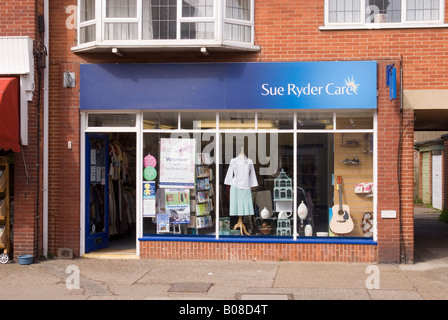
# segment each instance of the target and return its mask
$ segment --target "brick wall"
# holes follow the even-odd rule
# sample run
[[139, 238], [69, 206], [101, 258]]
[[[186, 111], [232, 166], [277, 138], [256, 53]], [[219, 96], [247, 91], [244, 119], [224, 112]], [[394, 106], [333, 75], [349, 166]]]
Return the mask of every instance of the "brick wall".
[[[400, 100], [390, 102], [385, 84], [385, 64], [394, 62], [398, 69], [403, 58], [403, 89], [448, 89], [448, 84], [445, 80], [445, 71], [448, 66], [448, 57], [445, 53], [448, 48], [448, 29], [441, 28], [427, 29], [355, 30], [335, 31], [320, 31], [324, 18], [323, 1], [257, 1], [255, 14], [256, 28], [255, 41], [261, 48], [260, 52], [251, 53], [239, 52], [213, 52], [208, 58], [197, 52], [166, 52], [128, 53], [124, 59], [108, 53], [85, 53], [73, 54], [70, 48], [76, 44], [76, 31], [67, 29], [65, 23], [69, 16], [66, 12], [67, 7], [77, 3], [73, 0], [50, 1], [51, 26], [50, 63], [50, 189], [50, 251], [54, 252], [59, 247], [72, 247], [75, 254], [79, 254], [79, 174], [80, 166], [78, 96], [79, 87], [71, 89], [62, 88], [62, 73], [66, 70], [74, 71], [79, 75], [79, 63], [130, 63], [186, 62], [317, 61], [340, 60], [380, 60], [379, 71], [379, 106], [378, 115], [379, 135], [378, 140], [379, 158], [378, 213], [382, 210], [396, 210], [402, 219], [378, 219], [379, 242], [377, 256], [379, 261], [394, 262], [413, 259], [412, 176], [413, 124], [409, 125], [403, 133], [402, 170], [402, 200], [400, 209], [397, 176], [398, 145], [400, 136], [400, 119], [405, 126], [413, 117], [413, 111], [409, 109], [400, 114]], [[66, 169], [72, 173], [69, 180], [57, 173]], [[69, 139], [73, 142], [73, 149], [69, 152], [66, 146]], [[404, 238], [400, 239], [400, 227], [404, 232]], [[67, 198], [67, 185], [71, 196]], [[400, 250], [403, 243], [407, 249]]]
[[140, 256], [144, 259], [198, 259], [221, 260], [282, 261], [325, 262], [349, 262], [372, 263], [377, 261], [377, 246], [373, 245], [318, 244], [302, 244], [258, 243], [224, 243], [202, 242], [183, 242], [155, 241], [140, 241]]
[[[36, 71], [34, 96], [32, 101], [28, 103], [28, 125], [29, 145], [23, 147], [23, 153], [14, 153], [14, 231], [13, 245], [14, 257], [23, 254], [33, 254], [36, 258], [42, 251], [42, 230], [41, 211], [42, 197], [41, 187], [37, 187], [38, 173], [40, 176], [40, 182], [42, 182], [41, 173], [37, 165], [38, 153], [41, 148], [37, 149], [37, 138], [38, 132], [37, 119], [38, 119], [37, 112], [38, 80]], [[43, 13], [43, 1], [27, 0], [23, 1], [0, 1], [0, 36], [27, 36], [33, 39], [39, 39], [36, 24], [38, 15]], [[39, 210], [37, 207], [37, 196], [40, 200], [39, 205]], [[26, 171], [29, 173], [29, 181], [27, 178]], [[40, 153], [41, 164], [42, 162], [42, 153]], [[36, 231], [39, 224], [39, 233]], [[40, 248], [37, 252], [37, 244]], [[40, 118], [41, 122], [42, 127], [42, 118]]]

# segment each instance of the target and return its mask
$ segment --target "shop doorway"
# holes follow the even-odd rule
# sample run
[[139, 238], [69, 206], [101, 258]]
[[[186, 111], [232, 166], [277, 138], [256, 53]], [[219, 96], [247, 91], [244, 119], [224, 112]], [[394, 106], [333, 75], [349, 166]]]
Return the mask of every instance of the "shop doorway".
[[115, 133], [86, 133], [86, 150], [85, 221], [85, 253], [95, 252], [120, 253], [135, 254], [136, 248], [136, 133], [113, 132]]

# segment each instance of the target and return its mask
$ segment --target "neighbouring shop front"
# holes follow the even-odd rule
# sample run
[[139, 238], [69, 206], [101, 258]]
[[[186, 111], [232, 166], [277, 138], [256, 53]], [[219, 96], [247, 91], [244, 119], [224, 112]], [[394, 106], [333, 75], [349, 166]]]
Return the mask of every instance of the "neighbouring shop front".
[[83, 160], [81, 178], [81, 254], [109, 247], [118, 239], [128, 238], [137, 255], [143, 258], [310, 260], [319, 255], [323, 260], [344, 261], [374, 261], [378, 237], [377, 222], [377, 80], [378, 66], [376, 61], [339, 62], [219, 63], [181, 64], [82, 64], [80, 99]]

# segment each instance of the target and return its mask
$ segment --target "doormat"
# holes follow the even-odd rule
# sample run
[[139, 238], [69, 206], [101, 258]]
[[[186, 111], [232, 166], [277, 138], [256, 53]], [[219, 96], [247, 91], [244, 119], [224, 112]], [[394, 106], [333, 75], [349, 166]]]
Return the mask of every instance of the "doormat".
[[178, 292], [197, 293], [207, 293], [210, 288], [212, 285], [212, 283], [192, 282], [181, 282], [179, 283], [174, 283], [168, 290], [168, 292]]

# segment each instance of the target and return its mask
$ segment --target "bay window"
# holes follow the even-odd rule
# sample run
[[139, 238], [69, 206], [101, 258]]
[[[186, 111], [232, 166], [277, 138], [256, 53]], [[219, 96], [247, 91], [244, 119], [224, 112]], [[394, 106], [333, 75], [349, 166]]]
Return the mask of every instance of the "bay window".
[[123, 49], [138, 48], [167, 48], [171, 47], [226, 48], [249, 50], [258, 50], [258, 47], [254, 46], [254, 0], [78, 0], [78, 45], [72, 51], [115, 48]]
[[78, 17], [79, 17], [78, 28], [78, 39], [79, 43], [84, 43], [91, 42], [96, 40], [96, 21], [95, 0], [80, 0], [78, 7], [79, 12]]
[[444, 0], [325, 0], [325, 23], [327, 27], [338, 26], [346, 26], [372, 28], [390, 27], [391, 28], [403, 26], [421, 26], [443, 24], [444, 18]]

